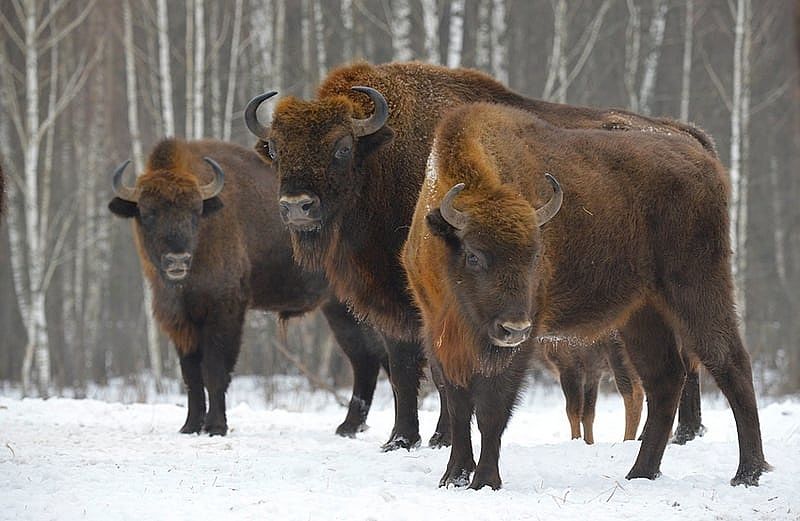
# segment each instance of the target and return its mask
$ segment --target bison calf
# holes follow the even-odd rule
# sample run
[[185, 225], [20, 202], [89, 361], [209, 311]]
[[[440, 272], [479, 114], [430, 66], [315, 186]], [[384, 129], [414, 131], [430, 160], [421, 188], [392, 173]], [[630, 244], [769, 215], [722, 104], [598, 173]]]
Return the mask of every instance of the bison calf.
[[[281, 320], [321, 308], [339, 344], [351, 362], [354, 372], [353, 394], [346, 419], [337, 429], [339, 435], [351, 436], [363, 429], [380, 367], [388, 366], [382, 337], [354, 319], [345, 306], [332, 297], [323, 274], [303, 271], [293, 262], [290, 240], [274, 207], [278, 185], [274, 171], [252, 151], [235, 145], [211, 140], [187, 142], [169, 139], [158, 144], [151, 153], [145, 170], [134, 187], [125, 186], [121, 179], [127, 162], [118, 167], [113, 176], [114, 198], [108, 206], [115, 215], [134, 219], [134, 237], [144, 273], [152, 288], [155, 317], [178, 351], [183, 377], [188, 393], [188, 414], [181, 433], [196, 433], [204, 430], [213, 436], [227, 434], [225, 395], [240, 348], [242, 329], [247, 308], [278, 312]], [[207, 412], [204, 386], [208, 393], [209, 406]]]
[[604, 336], [592, 344], [574, 338], [552, 337], [541, 337], [533, 339], [534, 361], [547, 369], [559, 380], [566, 402], [566, 410], [573, 439], [582, 438], [581, 425], [583, 429], [583, 439], [588, 444], [594, 443], [593, 426], [596, 402], [600, 380], [607, 369], [611, 370], [618, 391], [623, 398], [625, 409], [625, 423], [624, 440], [631, 440], [635, 438], [641, 415], [644, 394], [639, 378], [632, 366], [618, 335], [614, 334]]
[[[709, 370], [732, 407], [739, 437], [739, 465], [731, 484], [757, 485], [761, 473], [769, 468], [764, 458], [750, 362], [737, 330], [730, 260], [727, 175], [718, 159], [702, 151], [687, 137], [555, 128], [528, 112], [506, 106], [479, 103], [455, 109], [439, 123], [403, 257], [411, 288], [420, 309], [431, 354], [444, 373], [452, 428], [452, 451], [441, 484], [466, 484], [474, 469], [471, 488], [501, 487], [498, 465], [500, 438], [515, 405], [531, 351], [531, 336], [570, 334], [591, 339], [616, 327], [646, 390], [648, 411], [639, 454], [627, 478], [657, 478], [686, 375], [680, 349], [690, 350]], [[468, 428], [474, 409], [481, 434], [481, 454], [476, 468]]]

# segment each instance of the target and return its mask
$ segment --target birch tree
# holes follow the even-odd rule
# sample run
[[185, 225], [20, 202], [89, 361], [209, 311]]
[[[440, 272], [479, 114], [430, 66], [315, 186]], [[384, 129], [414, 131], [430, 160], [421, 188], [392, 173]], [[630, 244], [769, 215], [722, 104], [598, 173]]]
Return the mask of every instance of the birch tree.
[[[168, 31], [169, 26], [166, 0], [157, 0], [157, 18], [159, 53], [159, 73], [161, 93], [161, 103], [163, 127], [163, 132], [165, 136], [175, 136], [175, 122], [174, 118], [172, 77], [170, 61], [170, 45]], [[242, 0], [236, 0], [240, 4]]]
[[[42, 204], [47, 201], [47, 189], [41, 190], [42, 165], [39, 163], [42, 141], [66, 108], [81, 89], [98, 54], [90, 60], [84, 57], [62, 84], [52, 80], [44, 87], [40, 82], [40, 59], [83, 23], [93, 7], [94, 2], [88, 2], [64, 24], [67, 1], [56, 2], [46, 11], [38, 0], [23, 0], [7, 13], [16, 15], [23, 34], [18, 34], [5, 12], [0, 13], [0, 21], [21, 53], [24, 63], [24, 73], [11, 67], [7, 69], [10, 73], [3, 86], [7, 89], [6, 99], [12, 102], [10, 113], [18, 139], [23, 149], [23, 178], [17, 195], [21, 204], [11, 206], [10, 213], [23, 212], [10, 218], [17, 226], [11, 231], [13, 247], [24, 250], [13, 253], [17, 296], [21, 296], [23, 316], [26, 326], [27, 342], [22, 367], [23, 392], [27, 394], [32, 389], [31, 372], [35, 360], [38, 392], [43, 396], [48, 396], [51, 377], [50, 350], [45, 309], [46, 292], [56, 253], [47, 247], [55, 236], [48, 226], [48, 208]], [[40, 97], [45, 88], [58, 89], [44, 117], [40, 114]], [[14, 77], [23, 77], [23, 94], [18, 94]], [[51, 55], [51, 67], [57, 67], [58, 59]]]

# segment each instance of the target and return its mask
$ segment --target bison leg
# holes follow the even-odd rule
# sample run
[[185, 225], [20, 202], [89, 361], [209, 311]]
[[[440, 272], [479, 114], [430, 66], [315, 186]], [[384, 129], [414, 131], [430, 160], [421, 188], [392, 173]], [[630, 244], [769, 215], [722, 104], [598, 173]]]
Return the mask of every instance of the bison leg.
[[[693, 290], [691, 295], [680, 295], [682, 316], [687, 326], [686, 343], [694, 348], [695, 353], [714, 378], [718, 386], [728, 401], [733, 412], [737, 429], [739, 449], [739, 465], [730, 485], [757, 486], [762, 473], [771, 469], [764, 456], [750, 361], [739, 334], [731, 296], [715, 294], [716, 287]], [[718, 316], [710, 315], [714, 311], [718, 311]]]
[[593, 371], [586, 375], [586, 380], [584, 388], [583, 410], [581, 419], [583, 427], [583, 433], [585, 444], [594, 444], [593, 431], [593, 427], [599, 383], [601, 374]]
[[180, 363], [183, 380], [187, 390], [188, 406], [186, 421], [179, 432], [186, 434], [193, 433], [200, 433], [203, 427], [204, 419], [206, 412], [206, 405], [205, 394], [201, 369], [201, 355], [197, 351], [187, 355], [180, 356]]
[[508, 423], [520, 393], [528, 365], [531, 349], [522, 349], [515, 355], [510, 367], [497, 376], [488, 378], [478, 378], [473, 386], [473, 395], [478, 426], [481, 433], [481, 447], [479, 460], [470, 487], [476, 490], [489, 485], [494, 491], [501, 487], [498, 465], [501, 437]]
[[685, 376], [683, 364], [679, 354], [674, 332], [655, 309], [648, 306], [635, 312], [620, 332], [631, 359], [640, 376], [647, 395], [647, 423], [642, 435], [642, 442], [636, 462], [626, 477], [627, 479], [640, 478], [655, 479], [660, 473], [660, 464], [671, 430]]
[[346, 418], [336, 429], [336, 435], [353, 438], [359, 432], [366, 430], [366, 421], [373, 397], [377, 379], [382, 363], [388, 364], [385, 344], [380, 336], [363, 324], [359, 324], [343, 304], [335, 300], [330, 300], [322, 308], [328, 323], [340, 347], [350, 362], [353, 372], [353, 388]]
[[678, 426], [672, 439], [672, 443], [682, 445], [696, 437], [701, 437], [706, 433], [706, 428], [702, 425], [701, 418], [700, 390], [698, 361], [693, 357], [688, 356], [688, 353], [684, 352], [684, 362], [687, 373], [687, 377], [683, 389], [678, 411]]
[[571, 432], [571, 438], [576, 439], [581, 438], [581, 421], [584, 408], [584, 385], [582, 371], [578, 364], [571, 361], [569, 366], [563, 367], [559, 367], [559, 376], [560, 382], [566, 401], [566, 413], [570, 424]]
[[395, 422], [391, 437], [381, 448], [385, 452], [403, 448], [408, 450], [419, 445], [420, 441], [418, 416], [417, 411], [417, 400], [424, 359], [420, 343], [391, 340], [387, 340], [391, 384], [395, 393]]
[[641, 416], [644, 394], [641, 383], [626, 353], [623, 344], [613, 338], [607, 349], [607, 359], [614, 375], [615, 384], [619, 393], [623, 398], [625, 410], [625, 429], [624, 440], [634, 440]]
[[430, 361], [432, 378], [439, 394], [440, 404], [440, 413], [435, 432], [431, 437], [428, 444], [432, 448], [439, 448], [451, 446], [452, 438], [450, 428], [450, 423], [448, 411], [447, 396], [444, 376], [438, 362]]
[[241, 306], [238, 310], [223, 314], [219, 308], [209, 313], [215, 318], [206, 323], [202, 332], [202, 346], [203, 354], [202, 365], [203, 379], [209, 396], [209, 405], [204, 424], [204, 429], [210, 436], [219, 435], [223, 436], [227, 434], [226, 403], [225, 396], [238, 355], [240, 346], [245, 307]]
[[448, 414], [452, 439], [451, 452], [445, 472], [439, 482], [440, 487], [445, 486], [466, 487], [469, 483], [471, 474], [475, 468], [471, 437], [471, 422], [474, 406], [471, 395], [468, 389], [445, 382], [447, 397]]

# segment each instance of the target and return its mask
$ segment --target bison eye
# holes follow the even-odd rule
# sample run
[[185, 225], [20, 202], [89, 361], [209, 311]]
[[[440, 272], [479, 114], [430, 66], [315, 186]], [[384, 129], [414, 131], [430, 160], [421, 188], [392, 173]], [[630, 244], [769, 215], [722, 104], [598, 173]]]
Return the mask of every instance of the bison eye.
[[336, 158], [341, 160], [345, 159], [350, 156], [351, 148], [350, 146], [342, 146], [342, 147], [337, 150], [336, 149], [335, 156]]
[[270, 140], [264, 145], [265, 150], [266, 148], [267, 154], [271, 160], [275, 161], [277, 157], [277, 152], [276, 152], [274, 143]]

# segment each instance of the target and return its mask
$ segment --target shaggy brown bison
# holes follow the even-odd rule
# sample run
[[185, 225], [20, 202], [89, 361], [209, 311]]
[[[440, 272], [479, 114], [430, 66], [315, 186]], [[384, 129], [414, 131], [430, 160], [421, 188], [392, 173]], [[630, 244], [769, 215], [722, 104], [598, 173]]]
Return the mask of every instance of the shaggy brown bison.
[[[479, 103], [455, 109], [439, 124], [403, 258], [432, 352], [443, 371], [451, 413], [453, 446], [441, 484], [465, 484], [474, 469], [470, 488], [502, 485], [497, 467], [501, 436], [516, 401], [533, 335], [566, 334], [589, 338], [617, 327], [648, 396], [648, 417], [639, 454], [627, 478], [657, 478], [686, 373], [679, 350], [690, 349], [713, 375], [733, 410], [739, 437], [740, 459], [732, 484], [757, 485], [761, 473], [769, 468], [764, 458], [749, 357], [740, 340], [734, 308], [730, 258], [727, 175], [719, 161], [683, 138], [557, 128], [525, 111], [506, 106]], [[468, 427], [474, 409], [481, 434], [481, 454], [475, 468]]]
[[[180, 432], [195, 433], [203, 430], [213, 435], [226, 435], [225, 394], [240, 348], [243, 323], [246, 309], [274, 310], [284, 320], [320, 307], [354, 370], [353, 393], [345, 421], [337, 428], [337, 434], [351, 436], [363, 429], [381, 365], [387, 367], [383, 338], [366, 326], [356, 322], [345, 306], [332, 297], [323, 274], [307, 272], [294, 264], [289, 239], [276, 210], [267, 203], [277, 196], [276, 174], [253, 151], [217, 140], [183, 142], [169, 138], [158, 144], [151, 153], [145, 170], [133, 188], [123, 185], [122, 177], [127, 161], [115, 170], [113, 177], [114, 198], [108, 206], [115, 215], [134, 219], [134, 235], [143, 270], [152, 288], [155, 318], [177, 348], [188, 395], [188, 415]], [[204, 388], [208, 390], [209, 406], [207, 413]]]
[[642, 409], [643, 391], [638, 376], [633, 368], [617, 332], [605, 336], [593, 343], [587, 343], [575, 338], [553, 337], [540, 337], [533, 340], [533, 358], [537, 365], [544, 366], [558, 379], [566, 400], [566, 410], [573, 439], [581, 438], [581, 426], [583, 426], [583, 439], [588, 444], [594, 443], [593, 428], [596, 401], [601, 378], [607, 369], [611, 370], [618, 391], [623, 398], [625, 407], [625, 425], [624, 440], [635, 440]]
[[[317, 98], [307, 102], [289, 96], [278, 103], [270, 129], [259, 122], [255, 111], [274, 91], [254, 98], [244, 111], [248, 129], [260, 139], [255, 149], [279, 171], [281, 216], [290, 229], [295, 258], [305, 267], [324, 270], [338, 297], [352, 304], [355, 311], [392, 337], [411, 342], [402, 349], [391, 350], [392, 380], [400, 409], [416, 411], [417, 379], [422, 370], [412, 364], [423, 360], [419, 340], [420, 323], [399, 258], [423, 178], [435, 126], [442, 114], [450, 108], [473, 101], [499, 102], [529, 110], [554, 125], [571, 128], [591, 128], [673, 137], [664, 144], [684, 141], [714, 156], [713, 141], [699, 129], [672, 120], [648, 118], [620, 110], [604, 110], [550, 103], [522, 97], [481, 72], [465, 69], [452, 69], [420, 63], [397, 63], [374, 66], [362, 62], [332, 71], [319, 88]], [[419, 439], [417, 422], [406, 425], [402, 435], [408, 439]], [[433, 441], [448, 438], [446, 421], [441, 418]]]

